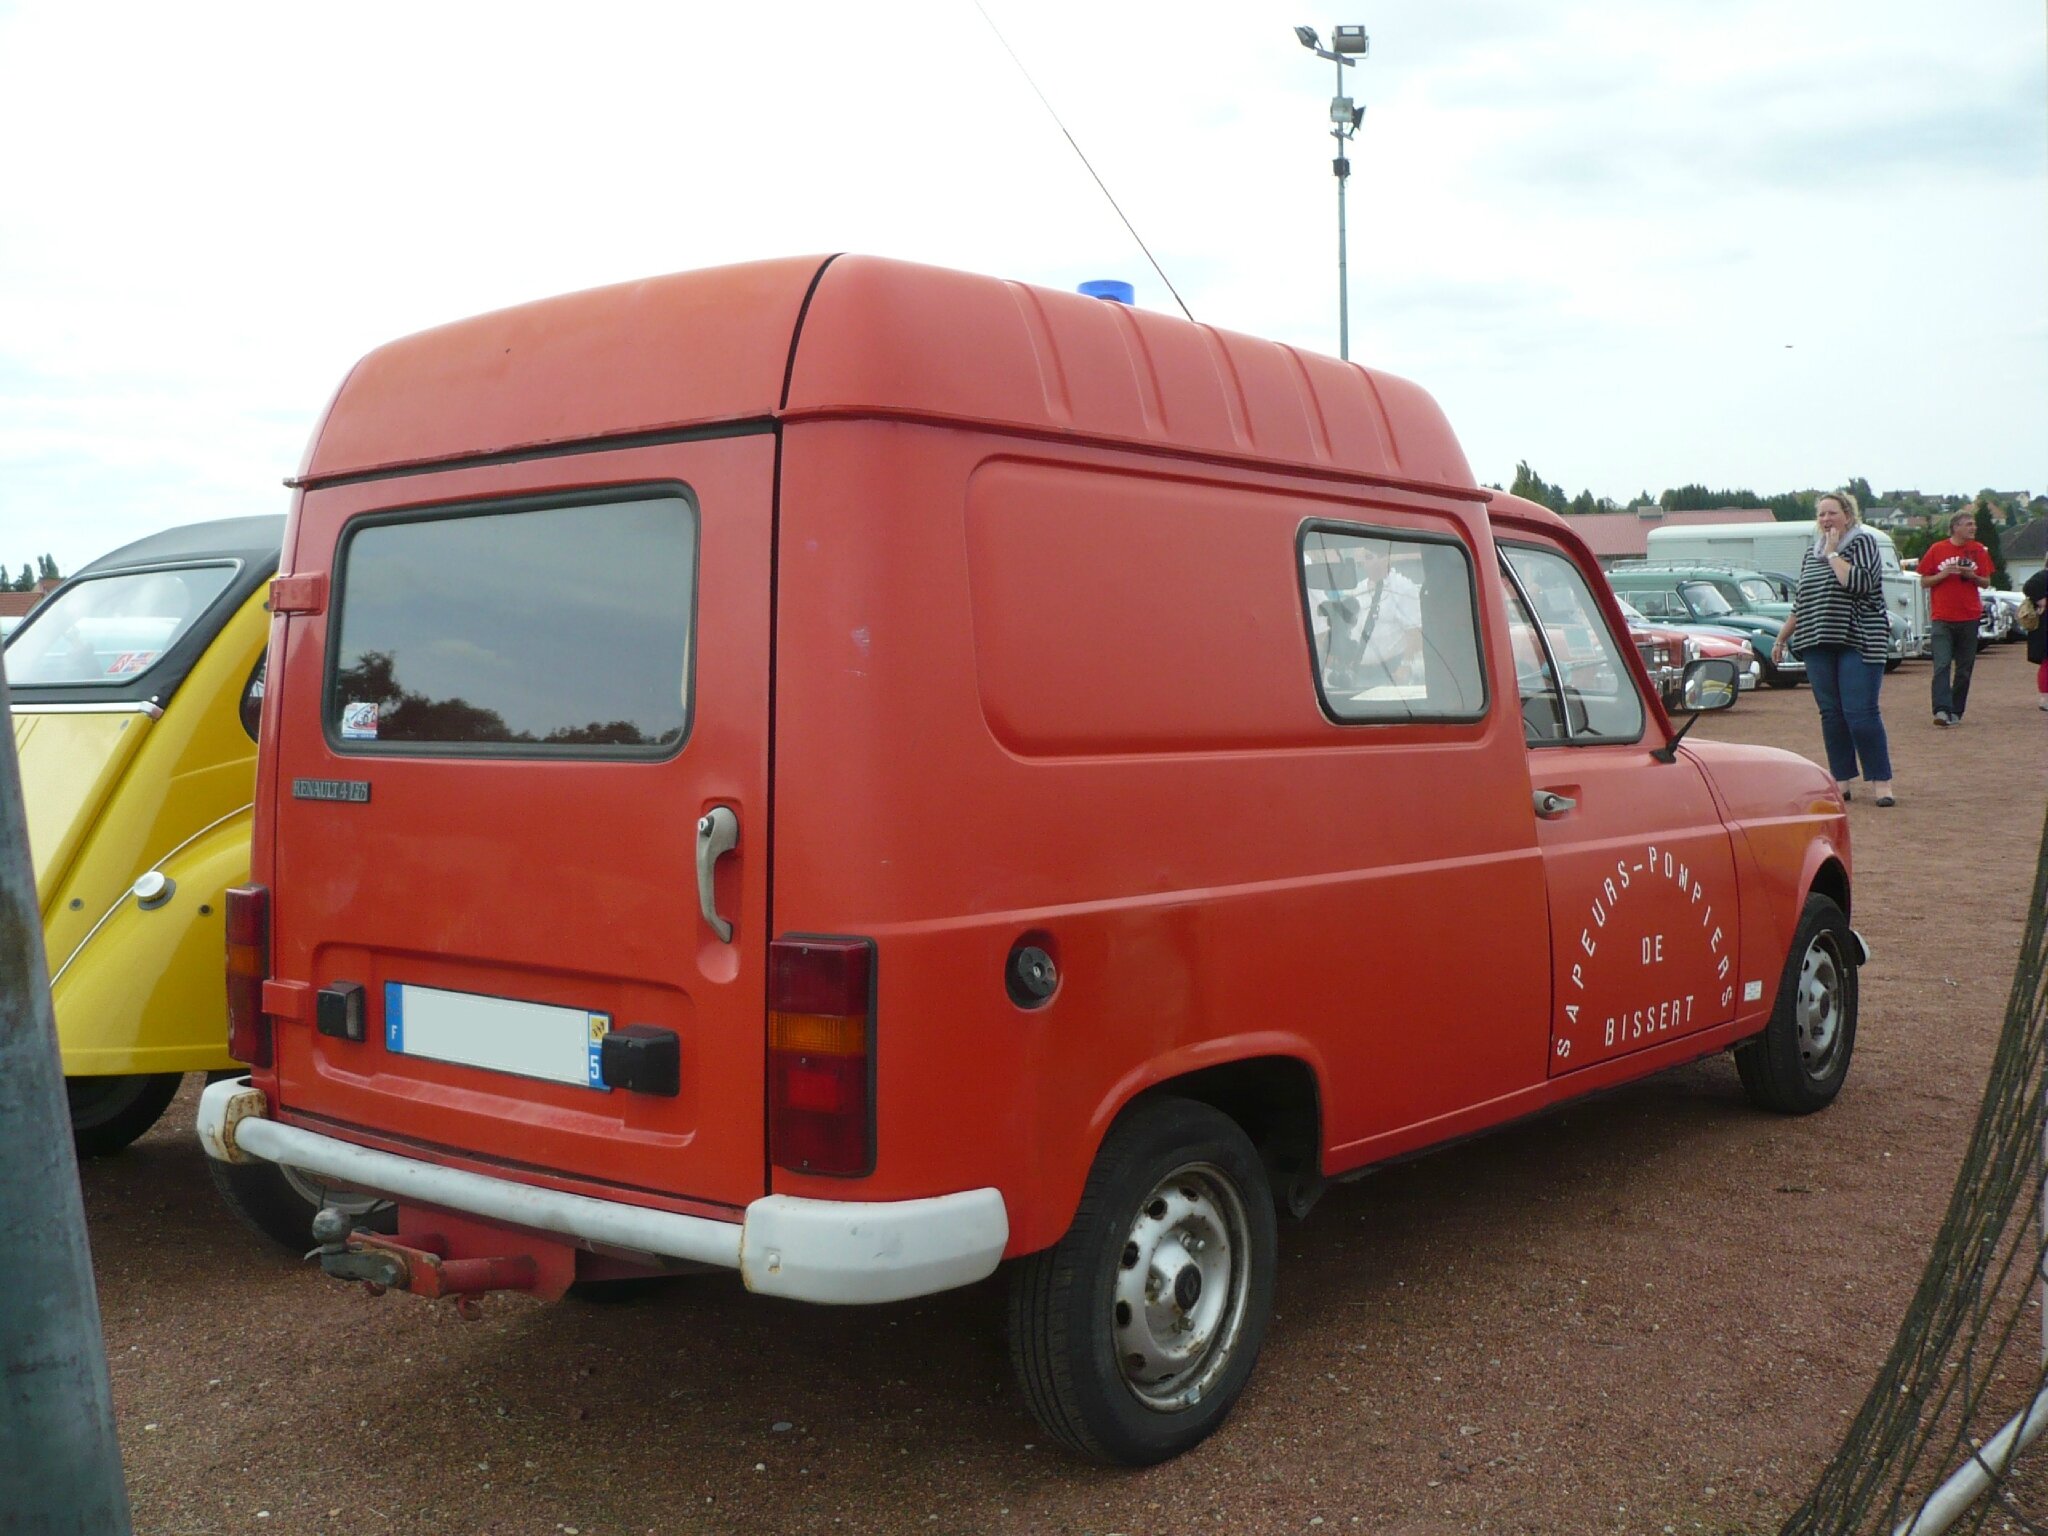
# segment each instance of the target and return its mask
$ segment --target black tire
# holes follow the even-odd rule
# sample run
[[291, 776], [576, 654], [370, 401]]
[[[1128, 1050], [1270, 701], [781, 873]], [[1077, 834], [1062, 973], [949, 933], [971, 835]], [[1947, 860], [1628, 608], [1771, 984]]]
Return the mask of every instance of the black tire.
[[1884, 664], [1884, 673], [1890, 674], [1898, 670], [1903, 662], [1903, 658], [1888, 658]]
[[[1176, 1097], [1134, 1104], [1114, 1125], [1094, 1162], [1072, 1225], [1058, 1244], [1013, 1266], [1008, 1316], [1013, 1363], [1032, 1413], [1052, 1436], [1084, 1456], [1130, 1466], [1157, 1463], [1193, 1447], [1223, 1423], [1250, 1376], [1270, 1317], [1277, 1250], [1276, 1216], [1265, 1169], [1251, 1141], [1233, 1120], [1209, 1106]], [[1184, 1329], [1202, 1336], [1190, 1345], [1172, 1336]]]
[[1855, 941], [1843, 911], [1826, 895], [1809, 894], [1786, 962], [1770, 1022], [1763, 1034], [1735, 1049], [1735, 1061], [1744, 1089], [1754, 1104], [1784, 1114], [1807, 1114], [1825, 1107], [1837, 1096], [1848, 1074], [1855, 1041], [1858, 1005]]
[[118, 1152], [152, 1128], [175, 1097], [184, 1078], [180, 1073], [65, 1078], [74, 1146], [79, 1157], [94, 1157]]
[[389, 1201], [320, 1183], [317, 1176], [264, 1161], [228, 1163], [208, 1158], [207, 1165], [217, 1191], [239, 1219], [252, 1230], [299, 1256], [317, 1246], [311, 1234], [311, 1221], [323, 1205], [334, 1204], [351, 1215], [353, 1227], [390, 1235], [397, 1231], [397, 1208]]
[[1797, 687], [1801, 680], [1801, 675], [1789, 673], [1766, 659], [1763, 663], [1763, 675], [1762, 680], [1765, 686], [1776, 689], [1786, 689]]

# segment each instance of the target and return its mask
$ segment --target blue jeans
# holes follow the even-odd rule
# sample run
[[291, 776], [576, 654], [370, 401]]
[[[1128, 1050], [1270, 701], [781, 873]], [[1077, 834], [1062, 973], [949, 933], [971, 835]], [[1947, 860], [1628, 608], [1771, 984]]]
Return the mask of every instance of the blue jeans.
[[1965, 712], [1977, 650], [1979, 625], [1977, 619], [1964, 622], [1936, 621], [1932, 622], [1932, 709], [1937, 714], [1946, 713], [1960, 720]]
[[1870, 781], [1887, 784], [1892, 776], [1886, 731], [1879, 712], [1879, 693], [1883, 675], [1882, 664], [1866, 661], [1854, 648], [1815, 646], [1801, 653], [1821, 720], [1823, 739], [1832, 775], [1844, 783], [1857, 777], [1860, 757], [1863, 776]]

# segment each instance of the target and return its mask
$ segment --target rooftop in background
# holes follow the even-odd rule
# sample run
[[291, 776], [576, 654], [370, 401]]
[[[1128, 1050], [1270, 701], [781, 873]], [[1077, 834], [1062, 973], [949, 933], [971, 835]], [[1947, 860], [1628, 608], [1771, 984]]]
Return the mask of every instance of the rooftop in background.
[[26, 615], [46, 594], [61, 584], [58, 578], [42, 578], [33, 589], [22, 591], [0, 591], [0, 617], [18, 617]]
[[1770, 509], [1731, 508], [1668, 511], [1653, 505], [1641, 505], [1624, 512], [1566, 515], [1566, 522], [1587, 544], [1603, 568], [1620, 561], [1646, 558], [1648, 551], [1647, 537], [1650, 530], [1661, 526], [1774, 521]]
[[2038, 518], [2002, 536], [2001, 549], [2009, 562], [2016, 559], [2038, 561], [2048, 558], [2048, 518]]

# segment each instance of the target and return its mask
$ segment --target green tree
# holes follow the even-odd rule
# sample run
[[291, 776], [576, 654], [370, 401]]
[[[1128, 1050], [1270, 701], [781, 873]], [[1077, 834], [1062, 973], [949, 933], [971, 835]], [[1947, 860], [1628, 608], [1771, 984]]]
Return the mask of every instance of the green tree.
[[1867, 510], [1878, 502], [1867, 480], [1861, 477], [1851, 477], [1845, 484], [1843, 488], [1856, 498], [1860, 508]]
[[1769, 498], [1767, 504], [1777, 521], [1809, 521], [1814, 515], [1815, 492], [1808, 491], [1780, 493]]
[[1510, 493], [1548, 507], [1552, 510], [1562, 513], [1567, 509], [1568, 502], [1561, 488], [1546, 481], [1525, 461], [1519, 461]]
[[25, 563], [22, 567], [19, 577], [10, 589], [16, 591], [27, 591], [32, 590], [35, 584], [35, 577], [32, 567]]
[[1973, 508], [1977, 519], [1977, 540], [1984, 545], [1993, 565], [1992, 585], [1999, 590], [2010, 590], [2012, 584], [2003, 557], [1999, 528], [2001, 516], [2006, 510], [2002, 502], [1988, 492], [1981, 492]]
[[61, 578], [59, 570], [51, 555], [46, 553], [39, 557], [38, 565], [39, 569], [38, 574], [41, 579], [57, 580]]

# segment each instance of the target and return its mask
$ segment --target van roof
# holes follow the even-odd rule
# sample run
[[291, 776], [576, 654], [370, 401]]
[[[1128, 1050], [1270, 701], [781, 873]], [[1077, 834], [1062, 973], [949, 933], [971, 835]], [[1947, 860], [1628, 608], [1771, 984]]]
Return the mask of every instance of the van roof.
[[428, 330], [372, 351], [347, 377], [310, 442], [297, 483], [311, 484], [420, 467], [748, 423], [853, 416], [939, 421], [1318, 469], [1480, 499], [1467, 461], [1440, 409], [1424, 390], [1395, 376], [1165, 314], [1010, 281], [866, 256], [784, 258], [660, 277], [540, 301]]

